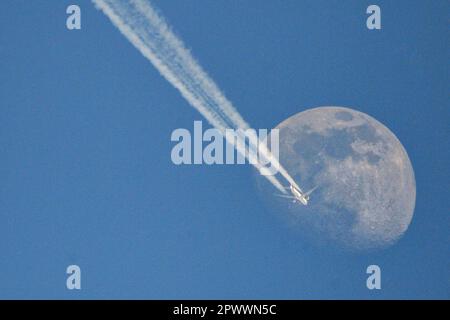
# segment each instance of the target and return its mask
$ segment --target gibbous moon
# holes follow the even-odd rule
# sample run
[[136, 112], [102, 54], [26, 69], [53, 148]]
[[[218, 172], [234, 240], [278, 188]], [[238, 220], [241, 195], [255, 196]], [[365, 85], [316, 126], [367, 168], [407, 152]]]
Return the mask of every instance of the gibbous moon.
[[317, 187], [311, 195], [308, 206], [287, 199], [276, 197], [277, 190], [260, 176], [256, 176], [258, 187], [265, 199], [269, 198], [271, 207], [288, 219], [288, 223], [300, 231], [305, 238], [317, 243], [328, 244], [353, 251], [362, 251], [383, 248], [393, 244], [405, 233], [412, 219], [415, 204], [416, 190], [413, 168], [406, 152], [401, 143], [391, 131], [378, 121], [366, 114], [348, 108], [338, 107], [320, 107], [301, 112], [287, 119], [278, 125], [280, 137], [280, 162], [304, 191]]

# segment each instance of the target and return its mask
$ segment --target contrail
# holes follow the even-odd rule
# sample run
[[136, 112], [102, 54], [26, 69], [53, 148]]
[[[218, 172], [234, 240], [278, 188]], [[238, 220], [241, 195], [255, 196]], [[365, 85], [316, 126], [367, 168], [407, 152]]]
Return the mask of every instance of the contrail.
[[[92, 0], [97, 7], [103, 11], [127, 39], [147, 58], [166, 80], [179, 90], [182, 96], [207, 119], [210, 124], [219, 130], [228, 141], [225, 130], [229, 128], [245, 130], [251, 128], [220, 90], [213, 80], [206, 73], [196, 61], [180, 39], [174, 34], [162, 16], [145, 0]], [[272, 154], [264, 143], [259, 143], [256, 134], [250, 134], [249, 139], [250, 151], [246, 154], [245, 144], [237, 138], [236, 150], [250, 160], [256, 156], [253, 150], [260, 150], [259, 155], [270, 161], [278, 170], [281, 175], [292, 185], [300, 189], [295, 182]], [[264, 175], [280, 192], [286, 193], [285, 189], [275, 176]], [[263, 168], [258, 161], [251, 162], [259, 171]], [[234, 144], [233, 140], [228, 143]]]

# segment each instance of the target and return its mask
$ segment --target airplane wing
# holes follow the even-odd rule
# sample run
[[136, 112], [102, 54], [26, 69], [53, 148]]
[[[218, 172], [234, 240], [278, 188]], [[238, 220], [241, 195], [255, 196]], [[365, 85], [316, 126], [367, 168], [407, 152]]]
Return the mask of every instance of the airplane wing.
[[316, 186], [307, 192], [306, 191], [306, 195], [309, 195], [319, 187], [317, 186]]

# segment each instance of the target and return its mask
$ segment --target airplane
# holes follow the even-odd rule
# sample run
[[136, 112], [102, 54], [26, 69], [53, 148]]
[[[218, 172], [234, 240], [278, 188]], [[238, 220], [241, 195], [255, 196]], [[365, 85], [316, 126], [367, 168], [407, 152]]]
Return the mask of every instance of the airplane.
[[292, 199], [294, 203], [298, 201], [304, 205], [306, 206], [307, 205], [310, 198], [310, 194], [319, 186], [317, 186], [305, 193], [300, 189], [292, 185], [289, 186], [291, 187], [284, 187], [292, 193], [292, 196], [288, 195], [276, 194], [275, 195], [282, 198]]

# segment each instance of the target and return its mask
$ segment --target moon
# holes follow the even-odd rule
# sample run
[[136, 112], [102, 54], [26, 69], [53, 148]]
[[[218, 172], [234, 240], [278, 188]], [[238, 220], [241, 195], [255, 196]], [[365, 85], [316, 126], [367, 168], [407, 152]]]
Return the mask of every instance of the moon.
[[319, 107], [298, 113], [283, 121], [276, 127], [279, 131], [279, 159], [281, 164], [301, 187], [304, 192], [318, 186], [311, 194], [308, 206], [287, 199], [276, 197], [277, 190], [258, 174], [255, 174], [258, 188], [265, 199], [269, 199], [270, 206], [283, 216], [291, 226], [300, 231], [301, 235], [314, 243], [325, 244], [354, 251], [362, 251], [385, 248], [393, 244], [406, 232], [413, 216], [416, 194], [416, 187], [413, 169], [407, 153], [401, 143], [389, 129], [369, 115], [352, 109], [341, 107]]

